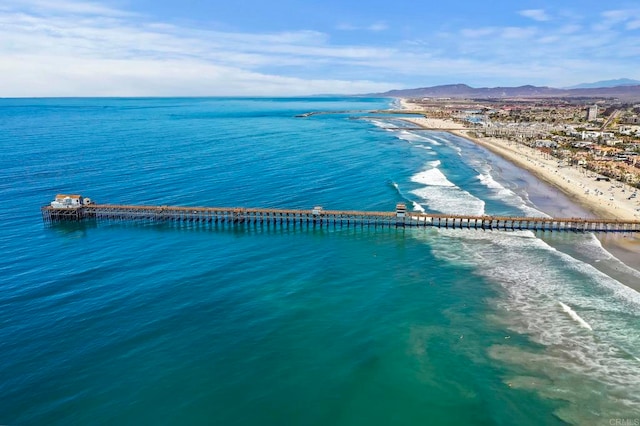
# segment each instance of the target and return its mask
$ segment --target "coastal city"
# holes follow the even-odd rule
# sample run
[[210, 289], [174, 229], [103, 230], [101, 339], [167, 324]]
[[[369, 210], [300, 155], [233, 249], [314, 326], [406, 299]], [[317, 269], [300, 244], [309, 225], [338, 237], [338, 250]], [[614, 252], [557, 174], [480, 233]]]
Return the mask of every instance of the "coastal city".
[[632, 220], [640, 218], [640, 199], [637, 192], [640, 187], [640, 103], [621, 102], [616, 99], [570, 98], [536, 98], [468, 99], [420, 97], [399, 99], [402, 109], [398, 111], [422, 116], [402, 119], [426, 129], [447, 131], [470, 140], [505, 158], [562, 191], [574, 200], [596, 214], [605, 217]]
[[612, 179], [640, 188], [640, 103], [621, 103], [615, 100], [529, 99], [486, 100], [476, 101], [443, 99], [411, 99], [412, 103], [420, 106], [428, 116], [464, 123], [473, 129], [473, 136], [502, 138], [531, 147], [556, 158], [566, 164], [579, 166]]

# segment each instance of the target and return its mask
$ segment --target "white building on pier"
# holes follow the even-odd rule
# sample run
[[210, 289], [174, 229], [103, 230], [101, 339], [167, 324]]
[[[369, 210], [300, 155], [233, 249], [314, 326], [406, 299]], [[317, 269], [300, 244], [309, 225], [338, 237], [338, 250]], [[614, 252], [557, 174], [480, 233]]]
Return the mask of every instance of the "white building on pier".
[[91, 200], [89, 198], [85, 198], [80, 195], [68, 194], [57, 194], [54, 200], [50, 203], [51, 207], [56, 208], [77, 208], [86, 205], [91, 204]]

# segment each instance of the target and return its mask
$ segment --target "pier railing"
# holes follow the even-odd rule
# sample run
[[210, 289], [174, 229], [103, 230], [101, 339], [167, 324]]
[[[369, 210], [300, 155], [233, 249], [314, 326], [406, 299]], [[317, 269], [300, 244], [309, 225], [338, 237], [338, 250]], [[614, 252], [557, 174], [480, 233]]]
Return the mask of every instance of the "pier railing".
[[407, 212], [404, 204], [398, 204], [395, 211], [386, 212], [335, 210], [324, 210], [319, 207], [307, 210], [289, 209], [205, 207], [154, 206], [91, 204], [77, 207], [57, 208], [49, 206], [41, 207], [43, 220], [48, 223], [52, 222], [89, 220], [173, 222], [212, 224], [260, 224], [292, 224], [320, 226], [365, 227], [428, 227], [457, 229], [508, 230], [595, 232], [640, 232], [640, 221], [632, 221], [612, 219], [488, 216], [458, 215], [414, 212]]

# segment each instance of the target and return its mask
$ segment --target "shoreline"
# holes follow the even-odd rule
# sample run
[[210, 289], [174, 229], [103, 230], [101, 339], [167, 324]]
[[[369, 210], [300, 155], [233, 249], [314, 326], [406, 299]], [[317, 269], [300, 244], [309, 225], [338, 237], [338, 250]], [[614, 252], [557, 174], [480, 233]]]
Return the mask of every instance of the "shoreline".
[[[575, 203], [595, 217], [631, 220], [640, 220], [640, 198], [627, 198], [633, 193], [640, 192], [635, 188], [617, 181], [596, 181], [597, 174], [588, 170], [559, 163], [558, 159], [535, 149], [513, 141], [491, 137], [475, 137], [469, 134], [473, 130], [451, 120], [425, 117], [401, 118], [428, 130], [441, 130], [466, 139], [485, 148], [504, 159], [529, 172], [537, 178], [559, 190]], [[640, 236], [625, 236], [615, 238], [599, 238], [605, 249], [629, 266], [640, 271]], [[399, 106], [403, 109], [419, 110], [419, 106], [402, 99]]]

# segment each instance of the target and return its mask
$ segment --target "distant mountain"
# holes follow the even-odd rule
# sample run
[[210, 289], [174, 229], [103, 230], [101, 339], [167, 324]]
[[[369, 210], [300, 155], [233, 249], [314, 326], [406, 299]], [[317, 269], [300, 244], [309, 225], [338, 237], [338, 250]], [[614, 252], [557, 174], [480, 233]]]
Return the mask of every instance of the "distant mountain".
[[621, 86], [635, 86], [640, 85], [640, 81], [626, 78], [619, 79], [609, 80], [600, 81], [592, 83], [584, 83], [569, 87], [566, 88], [568, 89], [596, 88], [618, 87]]
[[565, 89], [546, 87], [540, 87], [528, 85], [515, 87], [474, 88], [464, 84], [455, 84], [411, 89], [395, 90], [374, 94], [378, 96], [412, 98], [426, 97], [431, 98], [459, 98], [478, 99], [529, 98], [568, 97], [605, 98], [640, 99], [640, 81], [637, 85], [630, 85], [611, 87]]
[[446, 85], [413, 89], [399, 90], [394, 90], [381, 94], [386, 96], [409, 97], [443, 97], [466, 98], [495, 98], [516, 97], [527, 96], [525, 97], [548, 96], [553, 96], [561, 90], [547, 87], [538, 87], [529, 85], [517, 87], [473, 88], [465, 84], [453, 84], [451, 85]]

